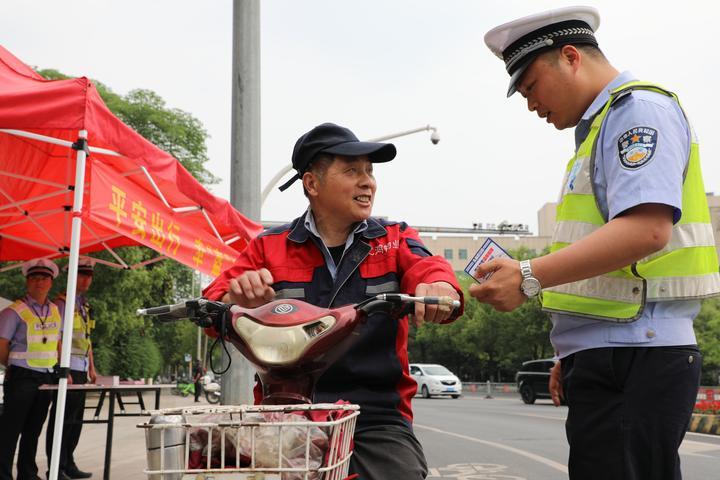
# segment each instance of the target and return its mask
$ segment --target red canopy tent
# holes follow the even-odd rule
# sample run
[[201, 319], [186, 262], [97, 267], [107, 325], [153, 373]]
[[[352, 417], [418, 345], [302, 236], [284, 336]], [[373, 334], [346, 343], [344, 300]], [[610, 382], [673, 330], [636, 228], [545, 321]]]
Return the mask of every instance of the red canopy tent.
[[[212, 195], [175, 159], [146, 140], [112, 114], [105, 105], [93, 84], [85, 77], [53, 81], [45, 80], [0, 45], [0, 261], [69, 256], [64, 329], [72, 328], [78, 255], [103, 250], [109, 251], [116, 262], [100, 262], [124, 268], [136, 268], [142, 265], [128, 265], [113, 248], [122, 246], [145, 245], [160, 253], [153, 261], [170, 257], [209, 275], [217, 275], [234, 260], [250, 239], [261, 231], [260, 225], [244, 217], [226, 201]], [[56, 479], [63, 416], [57, 414], [50, 477]], [[60, 367], [67, 368], [69, 364], [71, 335], [64, 335]], [[61, 378], [58, 397], [58, 410], [64, 411], [66, 379]]]

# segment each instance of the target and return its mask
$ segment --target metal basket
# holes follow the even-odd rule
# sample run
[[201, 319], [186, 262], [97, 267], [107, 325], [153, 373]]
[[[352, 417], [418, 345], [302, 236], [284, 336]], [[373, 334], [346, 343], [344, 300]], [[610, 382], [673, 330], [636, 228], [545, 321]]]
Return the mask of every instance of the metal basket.
[[[310, 405], [211, 406], [203, 407], [173, 408], [146, 412], [152, 417], [149, 422], [137, 426], [145, 430], [148, 461], [148, 468], [145, 472], [150, 480], [209, 480], [213, 479], [236, 480], [341, 480], [347, 477], [352, 448], [352, 439], [359, 410], [359, 405], [314, 404]], [[299, 420], [274, 422], [258, 421], [256, 416], [277, 413], [293, 413], [305, 415], [312, 411], [327, 411], [341, 413], [341, 417], [335, 420], [323, 421]], [[190, 468], [191, 451], [191, 434], [206, 433], [207, 437], [208, 453], [203, 468]], [[296, 460], [295, 465], [287, 465], [283, 450], [283, 434], [304, 442], [304, 462]], [[319, 428], [327, 437], [327, 445], [319, 464], [316, 458], [311, 459], [311, 433], [317, 434]], [[277, 432], [277, 462], [268, 462], [268, 450], [262, 450], [258, 440], [266, 437], [270, 431]], [[224, 416], [222, 421], [200, 421], [195, 418], [214, 414]], [[226, 457], [226, 444], [230, 440], [235, 451], [234, 457]], [[247, 452], [241, 456], [241, 436], [245, 445], [250, 444]], [[219, 463], [212, 453], [213, 446], [219, 446]], [[219, 437], [219, 445], [213, 444], [213, 438], [217, 442]]]

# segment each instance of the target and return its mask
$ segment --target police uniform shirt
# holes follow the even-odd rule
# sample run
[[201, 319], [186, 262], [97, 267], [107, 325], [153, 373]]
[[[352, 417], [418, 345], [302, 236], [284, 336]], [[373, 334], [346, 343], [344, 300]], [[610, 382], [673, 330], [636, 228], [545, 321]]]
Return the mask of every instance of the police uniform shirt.
[[[9, 352], [27, 352], [27, 325], [13, 309], [5, 308], [0, 313], [0, 337], [10, 341]], [[50, 318], [51, 314], [51, 307], [52, 303], [48, 301], [43, 305], [40, 304], [34, 299], [27, 294], [22, 300], [27, 304], [34, 314], [42, 318]], [[32, 367], [28, 365], [27, 360], [23, 359], [9, 358], [8, 364], [40, 372], [52, 372], [54, 368], [42, 368]], [[62, 333], [62, 322], [59, 329]]]
[[[691, 134], [681, 109], [671, 97], [650, 91], [636, 90], [612, 107], [599, 134], [593, 181], [598, 205], [604, 218], [608, 220], [637, 205], [649, 203], [666, 204], [674, 209], [673, 222], [678, 223], [682, 213], [682, 191], [683, 173], [689, 157]], [[692, 321], [700, 309], [700, 300], [683, 300], [679, 301], [648, 302], [640, 318], [632, 323], [620, 324], [577, 317], [572, 315], [552, 314], [551, 342], [560, 358], [587, 349], [607, 347], [640, 347], [690, 345], [696, 344]], [[654, 144], [654, 153], [640, 165], [635, 165], [621, 153], [625, 144], [638, 127], [643, 127], [649, 142]], [[609, 92], [635, 79], [630, 72], [622, 72], [598, 96], [583, 116], [583, 121], [591, 121], [610, 98]], [[579, 129], [589, 122], [580, 122]]]
[[[81, 357], [77, 355], [71, 355], [70, 360], [70, 370], [87, 372], [89, 368], [89, 360], [87, 356]], [[79, 295], [76, 297], [75, 310], [81, 312], [86, 323], [88, 319], [86, 317], [87, 313], [84, 309], [80, 309], [80, 307], [85, 305], [86, 300], [83, 296]], [[65, 300], [61, 298], [56, 300], [54, 303], [58, 306], [61, 316], [64, 320]], [[74, 323], [71, 323], [71, 327], [73, 327]]]

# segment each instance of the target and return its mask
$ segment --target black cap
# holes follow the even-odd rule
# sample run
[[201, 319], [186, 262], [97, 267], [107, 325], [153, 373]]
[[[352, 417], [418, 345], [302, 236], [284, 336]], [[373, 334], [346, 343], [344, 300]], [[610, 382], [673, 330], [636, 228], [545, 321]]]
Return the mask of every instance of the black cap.
[[347, 156], [360, 156], [367, 155], [370, 161], [374, 163], [388, 162], [396, 156], [396, 149], [393, 144], [372, 142], [361, 142], [350, 129], [331, 123], [323, 123], [301, 136], [297, 141], [293, 150], [292, 159], [292, 166], [298, 172], [278, 189], [283, 192], [305, 173], [316, 156], [322, 153]]

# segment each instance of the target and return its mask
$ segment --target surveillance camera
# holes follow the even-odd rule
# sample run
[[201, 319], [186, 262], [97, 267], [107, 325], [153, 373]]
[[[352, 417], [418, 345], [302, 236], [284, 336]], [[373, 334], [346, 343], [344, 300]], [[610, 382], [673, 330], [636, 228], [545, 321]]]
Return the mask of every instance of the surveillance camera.
[[433, 131], [431, 135], [431, 142], [435, 145], [437, 145], [439, 143], [440, 139], [440, 137], [437, 131]]

